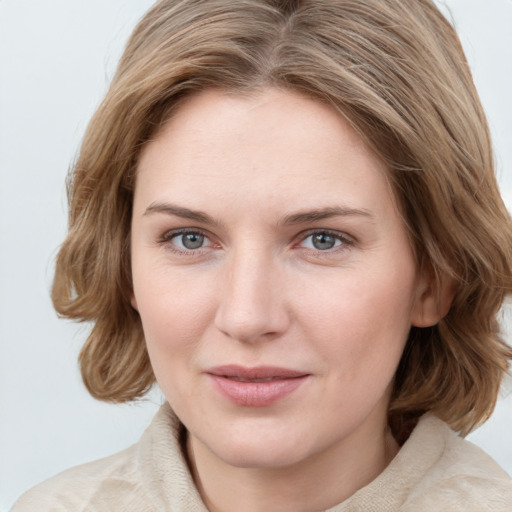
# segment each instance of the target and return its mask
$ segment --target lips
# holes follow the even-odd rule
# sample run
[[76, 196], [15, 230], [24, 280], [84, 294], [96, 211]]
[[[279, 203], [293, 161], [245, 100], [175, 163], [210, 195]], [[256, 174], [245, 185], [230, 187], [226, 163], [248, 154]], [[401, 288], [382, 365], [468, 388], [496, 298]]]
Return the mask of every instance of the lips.
[[206, 372], [215, 388], [223, 397], [238, 405], [249, 407], [264, 407], [283, 399], [299, 388], [308, 378], [310, 374], [294, 370], [277, 367], [264, 367], [248, 368], [235, 365], [221, 366], [210, 369]]

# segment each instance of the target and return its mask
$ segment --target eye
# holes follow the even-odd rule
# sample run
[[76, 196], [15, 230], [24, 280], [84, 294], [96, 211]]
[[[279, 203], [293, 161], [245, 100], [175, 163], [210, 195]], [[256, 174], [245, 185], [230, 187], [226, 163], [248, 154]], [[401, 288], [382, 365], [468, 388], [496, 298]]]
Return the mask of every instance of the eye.
[[301, 247], [318, 251], [328, 251], [350, 245], [354, 242], [349, 237], [341, 233], [328, 231], [316, 231], [306, 235], [299, 245]]
[[206, 235], [199, 231], [187, 230], [183, 231], [176, 231], [165, 234], [162, 241], [168, 244], [168, 243], [172, 244], [174, 250], [184, 252], [195, 251], [202, 248], [207, 247], [212, 245], [211, 241]]

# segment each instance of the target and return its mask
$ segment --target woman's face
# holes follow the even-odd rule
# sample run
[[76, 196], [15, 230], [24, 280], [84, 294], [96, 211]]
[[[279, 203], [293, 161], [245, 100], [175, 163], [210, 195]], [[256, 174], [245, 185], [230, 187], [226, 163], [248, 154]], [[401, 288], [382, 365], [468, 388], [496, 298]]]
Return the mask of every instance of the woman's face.
[[238, 96], [211, 90], [190, 97], [142, 152], [136, 184], [132, 226], [133, 304], [140, 313], [152, 366], [161, 389], [197, 445], [222, 462], [241, 467], [279, 467], [306, 461], [328, 451], [342, 454], [348, 446], [363, 450], [384, 433], [391, 386], [411, 325], [423, 325], [430, 290], [418, 273], [408, 239], [388, 184], [384, 166], [341, 117], [328, 106], [296, 94], [269, 88], [253, 96]]

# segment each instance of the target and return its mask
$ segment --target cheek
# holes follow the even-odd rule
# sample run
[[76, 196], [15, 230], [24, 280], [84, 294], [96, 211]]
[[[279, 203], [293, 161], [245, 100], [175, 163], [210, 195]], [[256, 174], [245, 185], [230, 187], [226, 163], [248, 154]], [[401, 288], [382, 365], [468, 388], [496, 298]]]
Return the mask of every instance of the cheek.
[[192, 293], [194, 289], [189, 283], [173, 279], [171, 283], [162, 278], [154, 281], [149, 278], [135, 292], [149, 356], [156, 379], [163, 393], [176, 411], [180, 411], [189, 403], [194, 403], [197, 397], [195, 395], [197, 387], [191, 377], [190, 369], [193, 365], [210, 321], [210, 302], [206, 300], [204, 294]]
[[414, 268], [403, 268], [401, 272], [392, 266], [387, 266], [387, 272], [356, 272], [349, 269], [340, 271], [324, 284], [317, 279], [315, 288], [300, 282], [296, 292], [302, 312], [296, 316], [302, 323], [302, 329], [308, 333], [308, 338], [316, 341], [317, 350], [322, 351], [322, 360], [343, 366], [345, 374], [349, 374], [354, 378], [362, 373], [370, 375], [376, 372], [393, 373], [400, 358], [409, 333], [413, 298]]
[[149, 354], [170, 352], [174, 355], [185, 350], [189, 351], [191, 343], [198, 340], [213, 317], [215, 308], [212, 295], [203, 280], [167, 270], [164, 264], [163, 268], [153, 268], [147, 266], [137, 272], [138, 268], [134, 266], [134, 293], [142, 323], [148, 348]]

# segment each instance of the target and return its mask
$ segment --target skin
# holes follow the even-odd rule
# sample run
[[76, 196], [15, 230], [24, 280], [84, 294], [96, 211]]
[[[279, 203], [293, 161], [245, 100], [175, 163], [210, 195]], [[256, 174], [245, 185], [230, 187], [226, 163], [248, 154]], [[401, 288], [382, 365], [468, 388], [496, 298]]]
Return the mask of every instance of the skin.
[[[325, 509], [339, 503], [375, 478], [399, 449], [385, 424], [393, 378], [411, 327], [431, 325], [440, 318], [429, 279], [419, 274], [409, 241], [386, 176], [385, 166], [343, 119], [328, 106], [294, 93], [269, 88], [242, 97], [216, 90], [201, 92], [189, 98], [142, 152], [137, 176], [132, 225], [133, 306], [139, 311], [155, 376], [166, 398], [187, 429], [189, 462], [201, 494], [210, 511], [309, 511]], [[265, 407], [252, 407], [234, 403], [219, 392], [208, 373], [210, 368], [228, 363], [245, 367], [280, 366], [307, 374], [295, 391]], [[184, 237], [182, 229], [196, 233]]]

